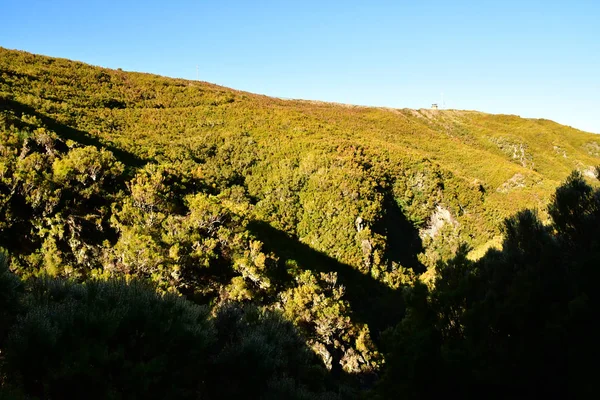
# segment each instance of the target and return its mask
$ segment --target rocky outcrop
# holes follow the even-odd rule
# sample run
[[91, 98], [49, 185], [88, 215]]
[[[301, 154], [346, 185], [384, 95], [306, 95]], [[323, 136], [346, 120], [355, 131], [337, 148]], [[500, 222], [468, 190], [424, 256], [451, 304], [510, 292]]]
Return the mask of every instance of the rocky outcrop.
[[427, 236], [434, 238], [437, 234], [441, 228], [447, 224], [451, 224], [457, 227], [458, 223], [452, 216], [449, 210], [445, 208], [440, 205], [437, 205], [435, 210], [430, 217], [429, 222], [426, 228], [421, 230], [420, 233], [421, 238], [425, 238]]

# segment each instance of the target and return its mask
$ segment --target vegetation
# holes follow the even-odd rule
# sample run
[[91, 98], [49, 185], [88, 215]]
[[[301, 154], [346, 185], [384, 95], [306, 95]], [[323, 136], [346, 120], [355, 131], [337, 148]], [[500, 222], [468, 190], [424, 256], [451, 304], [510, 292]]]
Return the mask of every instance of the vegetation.
[[[3, 256], [0, 277], [0, 381], [8, 397], [62, 398], [75, 394], [100, 398], [351, 398], [367, 394], [382, 397], [430, 397], [447, 387], [469, 398], [491, 392], [503, 397], [530, 392], [547, 380], [544, 390], [586, 396], [593, 393], [591, 374], [582, 366], [591, 359], [592, 331], [583, 332], [597, 303], [591, 288], [598, 259], [599, 191], [584, 179], [596, 176], [600, 141], [595, 136], [547, 121], [452, 110], [395, 110], [275, 99], [197, 82], [112, 70], [0, 48], [0, 244]], [[577, 171], [552, 195], [573, 169]]]
[[595, 342], [599, 332], [595, 322], [599, 301], [598, 291], [594, 287], [600, 272], [600, 190], [591, 188], [578, 173], [573, 173], [556, 192], [548, 209], [552, 222], [548, 225], [543, 225], [535, 211], [526, 210], [505, 221], [505, 238], [502, 251], [491, 251], [475, 263], [467, 259], [464, 247], [452, 261], [438, 265], [438, 277], [432, 290], [419, 283], [407, 292], [408, 312], [402, 322], [386, 333], [387, 353], [386, 375], [381, 382], [379, 393], [385, 398], [401, 393], [410, 398], [438, 397], [449, 391], [463, 398], [517, 398], [546, 397], [591, 398], [599, 392], [594, 380], [598, 352]]
[[3, 385], [14, 397], [59, 398], [81, 397], [98, 399], [231, 398], [242, 396], [253, 398], [332, 398], [327, 392], [326, 370], [289, 323], [278, 314], [233, 304], [223, 305], [210, 316], [207, 308], [198, 306], [173, 295], [159, 295], [138, 282], [128, 283], [116, 280], [105, 282], [92, 280], [83, 285], [56, 279], [38, 279], [28, 283], [26, 293], [14, 293], [14, 277], [8, 278], [6, 267], [2, 265], [2, 292], [17, 298], [22, 308], [3, 344]]

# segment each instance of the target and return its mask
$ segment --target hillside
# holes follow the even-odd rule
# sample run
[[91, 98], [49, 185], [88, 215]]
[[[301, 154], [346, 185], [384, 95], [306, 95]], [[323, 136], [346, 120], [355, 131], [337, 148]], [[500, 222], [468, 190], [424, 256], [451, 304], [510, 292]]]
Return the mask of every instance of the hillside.
[[[369, 196], [391, 193], [410, 220], [423, 226], [431, 215], [436, 203], [447, 209], [465, 233], [461, 237], [476, 247], [492, 238], [501, 219], [521, 209], [529, 207], [543, 208], [555, 187], [574, 169], [585, 171], [597, 164], [600, 156], [600, 141], [596, 136], [548, 121], [456, 110], [403, 110], [351, 106], [305, 101], [283, 100], [241, 92], [206, 83], [104, 69], [75, 62], [1, 49], [1, 92], [5, 114], [21, 119], [23, 115], [37, 116], [43, 126], [59, 135], [84, 144], [92, 143], [120, 151], [121, 159], [128, 166], [139, 166], [148, 162], [190, 162], [201, 166], [203, 178], [219, 189], [229, 184], [242, 182], [251, 198], [265, 211], [262, 216], [277, 227], [296, 235], [305, 243], [335, 256], [334, 244], [319, 243], [315, 235], [301, 229], [305, 218], [299, 210], [287, 210], [291, 221], [275, 219], [272, 208], [284, 205], [272, 195], [274, 181], [300, 195], [311, 185], [321, 186], [319, 175], [326, 174], [332, 185], [337, 177], [352, 176], [363, 183], [364, 194], [353, 193], [368, 204], [374, 201]], [[312, 205], [300, 196], [299, 206], [307, 212]], [[356, 219], [362, 208], [359, 204], [350, 216]], [[361, 216], [369, 225], [377, 215]], [[219, 174], [212, 168], [224, 168]]]
[[238, 91], [208, 83], [96, 67], [77, 62], [0, 48], [0, 244], [12, 270], [23, 278], [49, 275], [83, 281], [93, 278], [135, 277], [152, 282], [160, 291], [184, 294], [189, 300], [213, 306], [232, 301], [250, 302], [279, 312], [299, 329], [308, 344], [338, 378], [342, 372], [375, 376], [384, 361], [378, 349], [381, 333], [401, 320], [405, 312], [401, 287], [415, 283], [424, 272], [431, 277], [438, 262], [451, 260], [465, 243], [472, 259], [482, 257], [488, 248], [502, 244], [502, 220], [526, 208], [540, 209], [543, 221], [550, 219], [545, 210], [555, 190], [574, 169], [591, 178], [600, 162], [600, 137], [549, 121], [456, 110], [419, 110], [364, 107], [298, 100], [284, 100]]

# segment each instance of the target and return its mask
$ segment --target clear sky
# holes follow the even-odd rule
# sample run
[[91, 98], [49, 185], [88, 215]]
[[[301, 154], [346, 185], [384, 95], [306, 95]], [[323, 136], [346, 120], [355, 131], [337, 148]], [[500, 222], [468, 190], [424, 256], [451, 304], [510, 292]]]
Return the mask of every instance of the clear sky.
[[81, 0], [0, 0], [0, 46], [78, 60], [97, 65], [195, 79], [198, 64], [199, 79], [238, 89], [280, 97], [309, 99], [378, 106], [420, 108], [439, 102], [443, 92], [447, 108], [466, 109], [550, 119], [585, 130], [600, 133], [600, 0], [563, 0], [396, 1], [230, 0], [113, 1]]

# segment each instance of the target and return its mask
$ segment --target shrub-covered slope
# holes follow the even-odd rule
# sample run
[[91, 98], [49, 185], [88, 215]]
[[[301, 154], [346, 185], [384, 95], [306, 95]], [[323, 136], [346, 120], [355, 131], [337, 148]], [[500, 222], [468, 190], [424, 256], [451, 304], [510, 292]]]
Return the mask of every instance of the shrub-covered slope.
[[283, 100], [241, 92], [205, 83], [104, 69], [75, 62], [1, 49], [0, 54], [0, 86], [6, 125], [13, 125], [15, 119], [32, 127], [42, 126], [64, 139], [109, 148], [125, 165], [136, 167], [149, 163], [174, 164], [177, 171], [198, 179], [216, 193], [232, 185], [240, 185], [255, 206], [257, 216], [276, 227], [296, 236], [302, 241], [343, 261], [358, 265], [367, 261], [360, 248], [363, 240], [352, 227], [359, 216], [371, 230], [383, 212], [384, 198], [389, 197], [418, 228], [426, 227], [438, 205], [448, 211], [465, 238], [476, 248], [496, 235], [495, 228], [503, 217], [523, 208], [545, 205], [553, 188], [574, 169], [586, 170], [597, 163], [600, 152], [600, 141], [595, 136], [548, 121], [453, 110], [402, 110], [348, 106], [316, 102]]
[[462, 241], [479, 257], [489, 245], [500, 242], [501, 220], [524, 208], [543, 208], [558, 184], [575, 168], [592, 176], [600, 158], [600, 138], [550, 121], [454, 110], [397, 110], [271, 98], [198, 82], [99, 68], [75, 62], [0, 48], [0, 246], [5, 250], [10, 268], [24, 278], [48, 275], [84, 281], [90, 278], [135, 277], [151, 281], [163, 292], [178, 292], [199, 303], [217, 306], [233, 301], [251, 302], [287, 317], [336, 378], [350, 372], [367, 383], [383, 365], [378, 348], [380, 333], [401, 320], [405, 312], [400, 288], [441, 261], [451, 259]]

